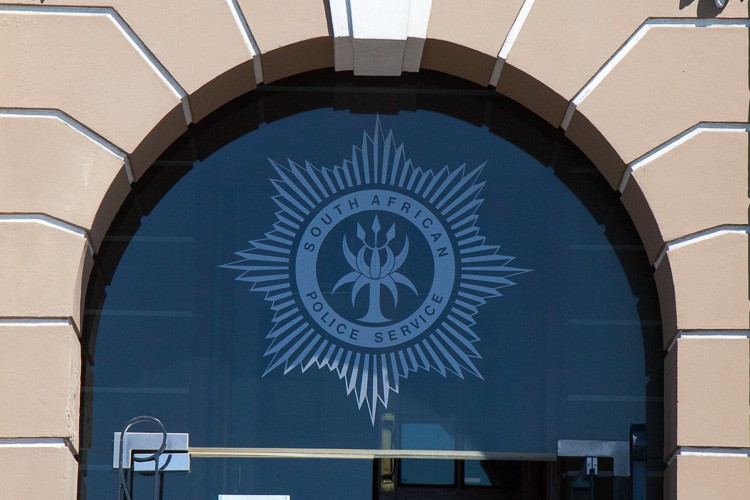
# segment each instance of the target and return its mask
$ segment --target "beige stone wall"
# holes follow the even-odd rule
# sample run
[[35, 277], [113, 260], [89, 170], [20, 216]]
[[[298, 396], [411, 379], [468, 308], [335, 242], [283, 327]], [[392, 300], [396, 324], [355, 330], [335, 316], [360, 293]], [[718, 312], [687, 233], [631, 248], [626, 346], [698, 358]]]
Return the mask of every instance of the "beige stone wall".
[[0, 499], [75, 498], [79, 393], [81, 308], [94, 254], [130, 186], [185, 129], [225, 103], [263, 83], [324, 66], [374, 75], [430, 68], [496, 88], [559, 128], [588, 155], [622, 198], [635, 223], [655, 269], [663, 316], [665, 360], [665, 492], [669, 498], [750, 498], [750, 426], [748, 350], [750, 319], [748, 187], [749, 0], [728, 0], [721, 10], [708, 0], [677, 1], [485, 0], [470, 3], [439, 0], [387, 2], [390, 10], [379, 12], [364, 1], [162, 0], [158, 2], [66, 0], [0, 2], [0, 256]]

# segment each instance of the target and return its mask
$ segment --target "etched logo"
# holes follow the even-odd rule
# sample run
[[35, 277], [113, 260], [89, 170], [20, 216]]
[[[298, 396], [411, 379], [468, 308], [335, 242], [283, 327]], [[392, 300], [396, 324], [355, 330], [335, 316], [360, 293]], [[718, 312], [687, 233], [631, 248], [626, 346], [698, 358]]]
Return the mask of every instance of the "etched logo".
[[304, 371], [314, 365], [334, 372], [344, 380], [348, 394], [354, 393], [359, 407], [366, 403], [373, 424], [379, 404], [387, 408], [390, 392], [398, 393], [400, 379], [417, 370], [435, 370], [443, 376], [452, 373], [462, 378], [465, 371], [481, 378], [474, 361], [482, 358], [474, 345], [480, 340], [474, 332], [475, 316], [487, 299], [500, 296], [499, 289], [516, 284], [509, 278], [529, 270], [510, 266], [513, 257], [498, 255], [498, 246], [487, 244], [477, 228], [482, 182], [478, 182], [483, 165], [469, 171], [464, 167], [436, 171], [415, 167], [389, 132], [386, 137], [377, 121], [373, 137], [364, 132], [361, 148], [353, 148], [352, 158], [333, 168], [319, 168], [306, 162], [304, 167], [289, 160], [287, 167], [270, 160], [278, 177], [271, 180], [278, 194], [272, 200], [279, 208], [271, 231], [262, 239], [250, 241], [251, 248], [236, 253], [241, 260], [220, 266], [241, 271], [236, 280], [251, 282], [253, 291], [264, 293], [274, 313], [266, 356], [272, 358], [264, 375], [282, 366], [285, 374], [296, 367]]
[[[392, 295], [395, 305], [398, 301], [398, 284], [405, 285], [417, 295], [418, 293], [413, 283], [407, 278], [398, 272], [408, 255], [408, 236], [400, 253], [395, 257], [389, 245], [396, 235], [394, 223], [388, 231], [384, 245], [378, 245], [378, 238], [381, 228], [376, 214], [372, 223], [373, 241], [372, 247], [367, 242], [366, 233], [357, 222], [357, 238], [362, 241], [362, 246], [355, 257], [347, 245], [346, 236], [343, 240], [343, 252], [352, 271], [340, 279], [333, 288], [333, 293], [341, 286], [348, 283], [353, 283], [351, 295], [353, 306], [359, 292], [369, 284], [369, 298], [367, 314], [359, 320], [372, 324], [383, 323], [390, 321], [381, 313], [380, 287], [384, 286]], [[381, 263], [381, 253], [384, 249], [386, 253], [385, 263]], [[366, 250], [369, 250], [370, 258], [366, 260]]]

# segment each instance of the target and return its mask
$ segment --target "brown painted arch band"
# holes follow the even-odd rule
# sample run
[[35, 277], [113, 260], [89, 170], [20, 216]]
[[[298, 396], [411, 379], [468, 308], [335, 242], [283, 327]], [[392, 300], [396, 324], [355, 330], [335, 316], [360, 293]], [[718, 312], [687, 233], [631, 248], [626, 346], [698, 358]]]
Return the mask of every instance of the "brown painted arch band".
[[[503, 65], [496, 89], [558, 127], [568, 106], [647, 18], [698, 17], [710, 19], [704, 26], [658, 26], [647, 32], [576, 107], [566, 135], [591, 159], [614, 189], [632, 162], [700, 122], [748, 122], [748, 4], [730, 0], [724, 10], [708, 10], [703, 0], [678, 9], [677, 2], [629, 6], [618, 2], [535, 1]], [[124, 163], [64, 123], [47, 118], [0, 112], [0, 214], [0, 245], [4, 259], [0, 273], [0, 320], [7, 319], [0, 332], [0, 350], [8, 361], [0, 374], [23, 381], [23, 353], [32, 350], [55, 361], [51, 348], [68, 359], [77, 359], [79, 351], [70, 328], [35, 322], [34, 318], [64, 317], [80, 325], [82, 303], [93, 264], [87, 238], [95, 250], [131, 188]], [[747, 498], [750, 493], [747, 457], [704, 456], [690, 452], [690, 446], [747, 449], [749, 430], [747, 339], [675, 338], [678, 330], [743, 331], [750, 329], [749, 250], [748, 235], [731, 232], [670, 249], [655, 272], [661, 303], [666, 347], [670, 346], [665, 391], [670, 463], [665, 476], [665, 494], [671, 498]], [[59, 109], [125, 154], [135, 180], [142, 177], [157, 157], [187, 130], [182, 103], [114, 25], [100, 18], [55, 12], [56, 0], [48, 0], [46, 8], [31, 12], [15, 7], [0, 10], [0, 59], [8, 70], [0, 81], [0, 109]], [[261, 54], [248, 48], [226, 2], [190, 0], [164, 2], [156, 18], [150, 7], [112, 0], [113, 7], [185, 91], [194, 121], [210, 121], [213, 111], [255, 88], [254, 58], [260, 58], [266, 83], [317, 69], [334, 67], [336, 58], [330, 9], [296, 0], [268, 4], [244, 0], [239, 4]], [[748, 226], [748, 133], [709, 132], [679, 144], [634, 173], [622, 198], [651, 256], [668, 243], [715, 226]], [[11, 498], [76, 498], [76, 465], [67, 447], [48, 446], [13, 448], [3, 446], [4, 440], [61, 438], [72, 444], [77, 438], [78, 371], [68, 364], [56, 362], [38, 373], [37, 387], [48, 387], [47, 397], [24, 386], [2, 388], [2, 397], [18, 404], [0, 431], [0, 496]], [[485, 0], [468, 11], [452, 2], [433, 0], [420, 67], [453, 75], [486, 87], [522, 2], [509, 2], [507, 7]], [[15, 214], [43, 213], [86, 230], [89, 236], [74, 235], [48, 225], [14, 220]], [[739, 20], [732, 25], [711, 25], [713, 17]], [[73, 0], [65, 5], [89, 6], [90, 0]], [[34, 403], [47, 398], [48, 407]], [[175, 21], [165, 26], [164, 15]]]

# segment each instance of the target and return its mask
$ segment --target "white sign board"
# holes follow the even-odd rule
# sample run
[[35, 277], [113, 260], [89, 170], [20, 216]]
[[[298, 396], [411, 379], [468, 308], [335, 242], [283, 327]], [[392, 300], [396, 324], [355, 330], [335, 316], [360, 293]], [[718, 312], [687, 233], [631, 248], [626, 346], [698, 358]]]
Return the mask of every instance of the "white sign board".
[[288, 495], [233, 495], [219, 495], [217, 500], [291, 500], [291, 497]]

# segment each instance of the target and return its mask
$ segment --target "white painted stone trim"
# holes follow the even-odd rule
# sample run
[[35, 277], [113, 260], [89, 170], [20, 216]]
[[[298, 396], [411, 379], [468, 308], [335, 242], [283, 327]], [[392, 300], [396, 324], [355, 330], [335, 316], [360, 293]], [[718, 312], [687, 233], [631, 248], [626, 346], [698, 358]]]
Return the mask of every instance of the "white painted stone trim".
[[355, 39], [394, 40], [405, 40], [407, 32], [409, 11], [411, 1], [397, 0], [381, 0], [377, 1], [367, 0], [346, 0], [349, 7], [349, 14], [352, 20], [352, 32]]
[[654, 268], [657, 270], [667, 253], [672, 250], [713, 238], [721, 235], [730, 234], [750, 234], [750, 226], [734, 225], [722, 225], [679, 238], [666, 243], [660, 253], [654, 264]]
[[569, 104], [561, 125], [562, 130], [567, 130], [577, 108], [628, 54], [647, 33], [654, 28], [676, 28], [680, 29], [701, 28], [750, 28], [750, 19], [699, 19], [687, 18], [683, 19], [673, 18], [654, 18], [646, 21], [634, 32], [622, 46], [584, 86], [574, 97]]
[[497, 86], [504, 64], [507, 59], [514, 44], [519, 35], [532, 8], [535, 0], [525, 0], [521, 7], [501, 47], [490, 78], [489, 85], [493, 86]]
[[37, 5], [0, 5], [0, 14], [5, 13], [32, 15], [90, 16], [102, 16], [108, 18], [125, 39], [135, 50], [141, 58], [159, 77], [181, 104], [186, 124], [191, 124], [193, 121], [187, 94], [182, 87], [124, 20], [114, 8], [108, 7], [84, 7]]
[[67, 448], [68, 444], [65, 438], [0, 438], [0, 448]]
[[0, 326], [6, 325], [15, 327], [24, 328], [66, 326], [70, 326], [75, 328], [72, 321], [72, 318], [68, 317], [62, 318], [56, 318], [52, 317], [46, 318], [16, 317], [0, 317]]
[[103, 137], [62, 111], [55, 109], [6, 108], [0, 108], [0, 120], [4, 116], [19, 118], [56, 119], [60, 121], [85, 137], [95, 144], [122, 161], [129, 183], [132, 184], [134, 179], [128, 156], [124, 151]]
[[746, 458], [750, 457], [750, 448], [709, 447], [679, 447], [670, 457], [667, 461], [667, 467], [671, 466], [671, 465], [678, 456], [692, 456], [709, 457], [732, 458]]
[[28, 438], [0, 438], [0, 449], [5, 448], [11, 448], [15, 449], [22, 448], [44, 448], [59, 449], [66, 448], [74, 457], [78, 455], [78, 451], [69, 438], [45, 437], [30, 437]]
[[0, 223], [31, 223], [38, 224], [74, 235], [79, 237], [84, 238], [89, 254], [93, 257], [94, 253], [93, 248], [90, 242], [91, 238], [87, 230], [80, 227], [42, 213], [13, 213], [11, 214], [0, 214]]
[[636, 170], [660, 157], [698, 135], [705, 132], [750, 133], [750, 124], [742, 123], [703, 122], [695, 125], [643, 155], [631, 163], [625, 171], [619, 186], [619, 191], [623, 193], [631, 176]]
[[404, 52], [402, 66], [402, 71], [411, 72], [418, 72], [420, 69], [425, 42], [427, 35], [430, 14], [431, 12], [432, 0], [411, 0], [410, 5], [407, 29], [406, 47]]
[[679, 451], [679, 455], [706, 456], [731, 457], [750, 457], [750, 448], [739, 448], [717, 447], [681, 447]]
[[237, 0], [226, 0], [233, 18], [242, 37], [246, 47], [251, 55], [253, 62], [253, 68], [256, 84], [262, 83], [264, 79], [260, 55], [261, 53], [258, 45], [253, 35], [246, 18], [243, 14]]
[[676, 335], [672, 340], [667, 348], [667, 353], [671, 352], [679, 340], [745, 340], [750, 339], [750, 330], [679, 330]]
[[336, 71], [353, 71], [354, 67], [354, 58], [352, 34], [352, 22], [349, 10], [349, 0], [329, 0], [329, 6], [333, 31], [334, 41], [334, 67]]
[[426, 39], [432, 0], [382, 0], [375, 2], [368, 0], [328, 0], [334, 37], [334, 58], [336, 71], [348, 71], [353, 70], [356, 75], [379, 76], [398, 76], [404, 71], [417, 72], [420, 68], [424, 45]]

